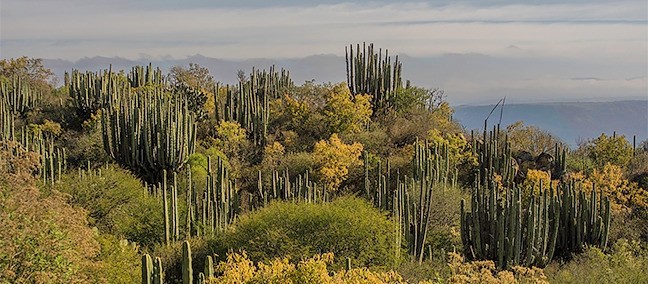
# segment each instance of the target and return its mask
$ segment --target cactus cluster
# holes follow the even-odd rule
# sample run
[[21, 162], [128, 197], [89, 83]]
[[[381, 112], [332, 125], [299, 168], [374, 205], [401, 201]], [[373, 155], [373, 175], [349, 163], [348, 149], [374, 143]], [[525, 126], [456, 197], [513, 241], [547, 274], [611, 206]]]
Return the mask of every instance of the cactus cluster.
[[[190, 243], [188, 241], [184, 241], [182, 245], [182, 284], [203, 284], [208, 283], [209, 279], [214, 278], [214, 265], [212, 256], [207, 256], [205, 261], [204, 270], [198, 273], [197, 281], [194, 283], [193, 260]], [[154, 261], [149, 254], [144, 254], [142, 257], [142, 284], [164, 284], [164, 272], [162, 266], [161, 259], [157, 256]]]
[[586, 192], [575, 186], [574, 182], [561, 187], [561, 193], [558, 200], [561, 204], [562, 208], [560, 214], [560, 229], [557, 246], [557, 251], [562, 253], [577, 252], [583, 249], [584, 245], [592, 245], [605, 249], [607, 246], [611, 215], [610, 206], [610, 200], [601, 192], [598, 193], [594, 187], [590, 191], [588, 199]]
[[161, 86], [149, 89], [144, 89], [132, 94], [128, 91], [124, 94], [117, 96], [114, 103], [103, 107], [101, 114], [103, 143], [105, 151], [120, 164], [132, 170], [149, 181], [154, 183], [160, 181], [163, 171], [178, 172], [193, 152], [196, 132], [196, 126], [193, 113], [189, 111], [187, 99], [180, 95], [168, 94]]
[[4, 141], [7, 140], [15, 140], [15, 121], [14, 117], [11, 112], [7, 101], [4, 97], [0, 96], [0, 140]]
[[16, 115], [18, 114], [23, 115], [37, 106], [41, 100], [42, 96], [41, 92], [33, 88], [23, 79], [19, 77], [13, 77], [7, 82], [0, 80], [0, 96], [4, 99], [7, 106], [11, 113]]
[[503, 189], [493, 180], [491, 172], [486, 184], [478, 183], [472, 190], [470, 209], [462, 199], [461, 206], [461, 235], [465, 255], [470, 259], [482, 260], [484, 259], [493, 260], [501, 269], [519, 265], [545, 267], [553, 258], [555, 253], [559, 252], [566, 255], [582, 250], [586, 244], [606, 248], [610, 217], [609, 200], [601, 195], [597, 201], [597, 192], [593, 189], [589, 199], [583, 191], [577, 190], [573, 184], [561, 184], [556, 191], [552, 186], [547, 190], [541, 189], [540, 194], [532, 194], [528, 199], [520, 194], [520, 189], [514, 185]]
[[270, 110], [269, 107], [269, 100], [279, 98], [287, 92], [294, 85], [288, 74], [290, 73], [283, 69], [276, 72], [273, 65], [269, 71], [265, 71], [253, 70], [249, 79], [240, 81], [236, 88], [225, 86], [225, 96], [219, 96], [218, 87], [214, 93], [217, 104], [216, 111], [216, 120], [234, 121], [238, 122], [241, 126], [247, 130], [249, 137], [255, 144], [261, 146], [265, 145], [268, 128]]
[[95, 72], [87, 71], [84, 73], [74, 70], [70, 73], [65, 74], [67, 89], [73, 105], [77, 113], [83, 119], [87, 119], [111, 101], [111, 96], [124, 92], [123, 90], [126, 86], [124, 78], [119, 74], [114, 74], [110, 68], [101, 72]]
[[[509, 187], [522, 181], [526, 173], [524, 171], [526, 167], [523, 162], [516, 159], [508, 141], [508, 134], [500, 132], [500, 125], [493, 126], [493, 130], [487, 131], [485, 122], [483, 133], [481, 138], [477, 138], [473, 131], [471, 134], [471, 147], [473, 154], [478, 160], [478, 172], [477, 176], [480, 177], [479, 183], [486, 183], [489, 176], [489, 171], [501, 177], [501, 182], [504, 187]], [[547, 153], [542, 153], [539, 157], [543, 156], [549, 158], [547, 168], [542, 170], [551, 172], [552, 179], [561, 179], [566, 171], [566, 149], [555, 143], [554, 153], [554, 157]]]
[[160, 68], [153, 68], [151, 63], [147, 66], [135, 66], [131, 68], [131, 72], [127, 75], [128, 81], [131, 87], [135, 88], [147, 86], [161, 86], [165, 85], [164, 77]]
[[485, 124], [481, 140], [476, 138], [474, 134], [471, 132], [472, 147], [473, 155], [477, 157], [479, 173], [476, 175], [481, 178], [480, 183], [487, 184], [488, 171], [492, 171], [501, 177], [501, 181], [504, 186], [512, 186], [516, 177], [518, 169], [517, 162], [513, 157], [511, 148], [506, 135], [504, 135], [504, 141], [499, 140], [501, 139], [499, 124], [488, 132]]
[[[164, 226], [164, 240], [167, 245], [185, 238], [208, 235], [212, 236], [226, 229], [238, 216], [240, 203], [235, 181], [229, 177], [229, 171], [219, 157], [216, 164], [216, 171], [212, 170], [211, 157], [208, 157], [208, 171], [205, 189], [200, 191], [193, 185], [190, 168], [186, 170], [186, 176], [183, 186], [179, 186], [177, 173], [173, 172], [171, 178], [171, 185], [167, 185], [167, 173], [163, 170], [163, 177], [161, 182], [151, 185], [145, 184], [151, 193], [160, 198], [162, 202]], [[186, 213], [182, 221], [179, 211], [180, 201], [179, 196], [184, 193]]]
[[30, 131], [27, 127], [23, 127], [18, 131], [16, 131], [15, 121], [15, 117], [19, 112], [12, 111], [12, 107], [8, 102], [9, 98], [4, 96], [0, 96], [0, 141], [16, 141], [24, 149], [39, 154], [40, 162], [40, 167], [36, 173], [42, 180], [44, 184], [54, 184], [54, 182], [59, 181], [63, 173], [67, 168], [66, 149], [55, 146], [53, 141], [44, 137], [40, 131]]
[[270, 186], [264, 186], [261, 170], [258, 173], [257, 187], [258, 191], [258, 199], [253, 202], [254, 207], [258, 207], [265, 206], [273, 200], [280, 200], [296, 202], [321, 203], [329, 201], [329, 194], [324, 187], [310, 180], [309, 171], [307, 171], [302, 175], [298, 175], [292, 183], [287, 170], [282, 173], [273, 170]]
[[[373, 202], [375, 207], [384, 210], [389, 211], [400, 224], [400, 237], [396, 242], [400, 243], [401, 237], [406, 241], [407, 249], [413, 260], [422, 262], [425, 254], [425, 244], [431, 216], [434, 189], [440, 187], [446, 188], [454, 184], [456, 171], [450, 169], [448, 158], [448, 149], [444, 146], [417, 142], [412, 160], [412, 174], [410, 178], [406, 176], [402, 177], [397, 172], [397, 177], [392, 181], [389, 161], [387, 161], [385, 174], [382, 173], [380, 161], [377, 168], [377, 178], [372, 182], [369, 173], [368, 156], [367, 152], [363, 153], [365, 168], [365, 191], [369, 199]], [[427, 257], [431, 257], [430, 251]]]
[[360, 43], [356, 45], [355, 52], [352, 44], [345, 49], [346, 57], [347, 83], [350, 90], [353, 95], [360, 94], [368, 94], [372, 96], [372, 105], [374, 114], [391, 107], [395, 91], [402, 86], [401, 72], [402, 66], [397, 55], [393, 63], [387, 49], [384, 54], [380, 48], [377, 54], [371, 42], [368, 46], [364, 42], [361, 49]]

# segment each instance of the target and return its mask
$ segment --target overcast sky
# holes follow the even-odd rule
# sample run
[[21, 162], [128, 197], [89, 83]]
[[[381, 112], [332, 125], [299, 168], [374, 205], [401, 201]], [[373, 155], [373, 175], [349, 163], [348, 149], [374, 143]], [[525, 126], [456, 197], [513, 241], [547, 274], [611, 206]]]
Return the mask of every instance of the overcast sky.
[[[593, 92], [592, 96], [640, 96], [646, 94], [648, 55], [648, 1], [586, 1], [576, 0], [556, 1], [415, 1], [404, 3], [385, 1], [309, 1], [279, 0], [230, 1], [122, 0], [0, 0], [0, 59], [22, 56], [73, 60], [96, 56], [157, 59], [182, 58], [195, 54], [226, 59], [267, 58], [296, 58], [319, 54], [343, 55], [345, 45], [366, 41], [388, 49], [393, 53], [417, 57], [441, 58], [450, 54], [477, 54], [507, 62], [530, 63], [521, 72], [539, 77], [525, 78], [503, 72], [497, 84], [506, 84], [509, 89], [542, 88], [568, 96]], [[436, 83], [456, 88], [447, 91], [461, 93], [478, 92], [487, 81], [478, 75], [467, 75]], [[570, 73], [556, 76], [550, 71], [536, 73], [534, 64], [543, 61], [556, 63], [555, 68], [569, 67]], [[439, 68], [457, 69], [457, 66], [435, 66]], [[600, 88], [606, 89], [604, 94], [595, 93]], [[501, 74], [486, 74], [489, 78]]]

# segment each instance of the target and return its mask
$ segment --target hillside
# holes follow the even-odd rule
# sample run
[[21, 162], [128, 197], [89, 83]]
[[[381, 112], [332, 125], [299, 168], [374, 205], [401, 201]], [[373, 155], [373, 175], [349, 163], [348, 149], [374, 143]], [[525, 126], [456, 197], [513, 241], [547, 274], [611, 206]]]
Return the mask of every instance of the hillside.
[[[610, 134], [614, 131], [619, 134], [625, 135], [630, 139], [635, 134], [637, 138], [637, 142], [645, 140], [648, 136], [648, 101], [642, 100], [628, 100], [626, 101], [602, 102], [572, 102], [515, 104], [505, 105], [502, 120], [502, 124], [506, 126], [514, 122], [522, 120], [527, 125], [533, 125], [546, 130], [559, 137], [565, 142], [573, 146], [581, 139], [597, 137], [602, 133]], [[482, 129], [484, 120], [492, 109], [494, 105], [471, 106], [463, 105], [455, 107], [454, 119], [461, 123], [467, 129]], [[489, 120], [491, 125], [499, 120], [500, 110], [498, 107]]]

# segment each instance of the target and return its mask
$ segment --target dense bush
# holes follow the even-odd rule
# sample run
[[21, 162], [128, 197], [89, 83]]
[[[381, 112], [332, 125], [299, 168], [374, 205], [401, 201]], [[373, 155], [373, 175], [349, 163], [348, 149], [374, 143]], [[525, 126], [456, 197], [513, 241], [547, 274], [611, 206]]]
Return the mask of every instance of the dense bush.
[[330, 273], [328, 265], [332, 263], [334, 258], [332, 253], [328, 253], [320, 255], [316, 255], [310, 258], [300, 261], [296, 264], [291, 262], [289, 258], [276, 258], [266, 263], [259, 263], [256, 265], [244, 254], [229, 254], [226, 262], [221, 262], [218, 266], [217, 272], [221, 275], [213, 279], [207, 283], [324, 283], [405, 283], [399, 275], [393, 271], [385, 272], [374, 272], [364, 268], [353, 268], [349, 270], [342, 270]]
[[75, 205], [80, 206], [88, 210], [92, 225], [97, 226], [102, 233], [110, 233], [137, 243], [143, 246], [150, 246], [162, 240], [163, 226], [161, 202], [155, 197], [148, 195], [147, 191], [139, 180], [127, 171], [115, 166], [109, 166], [101, 169], [100, 176], [98, 172], [87, 174], [82, 178], [76, 173], [64, 176], [56, 188], [70, 195], [70, 202]]
[[582, 254], [578, 255], [570, 262], [563, 264], [555, 263], [544, 269], [546, 273], [552, 283], [648, 283], [648, 250], [638, 242], [630, 242], [621, 240], [614, 245], [611, 254], [605, 254], [597, 248], [589, 248]]
[[0, 283], [134, 283], [139, 277], [139, 257], [135, 248], [109, 235], [102, 235], [88, 227], [87, 211], [67, 204], [65, 195], [55, 190], [41, 191], [35, 187], [35, 180], [30, 176], [38, 160], [34, 159], [33, 153], [25, 152], [18, 148], [5, 148], [6, 144], [2, 143], [0, 153], [0, 248]]
[[515, 266], [508, 270], [504, 270], [498, 271], [495, 267], [494, 261], [477, 261], [465, 262], [461, 255], [454, 253], [450, 253], [448, 262], [451, 270], [451, 277], [445, 282], [450, 283], [489, 283], [487, 284], [527, 283], [548, 284], [547, 278], [542, 269], [534, 267], [530, 268]]
[[87, 276], [85, 269], [90, 264], [88, 260], [98, 254], [99, 246], [93, 239], [93, 232], [87, 225], [86, 213], [65, 203], [65, 198], [59, 194], [53, 193], [46, 196], [32, 185], [22, 183], [7, 183], [3, 181], [0, 185], [0, 248], [0, 283], [85, 283]]
[[356, 266], [392, 266], [399, 263], [400, 248], [396, 247], [394, 240], [399, 237], [396, 231], [397, 225], [365, 201], [354, 197], [342, 197], [330, 203], [324, 204], [309, 204], [275, 203], [241, 218], [228, 233], [223, 236], [223, 242], [227, 248], [246, 251], [252, 261], [268, 260], [286, 256], [295, 260], [304, 259], [318, 253], [333, 252], [338, 258], [332, 267], [340, 268], [348, 256]]

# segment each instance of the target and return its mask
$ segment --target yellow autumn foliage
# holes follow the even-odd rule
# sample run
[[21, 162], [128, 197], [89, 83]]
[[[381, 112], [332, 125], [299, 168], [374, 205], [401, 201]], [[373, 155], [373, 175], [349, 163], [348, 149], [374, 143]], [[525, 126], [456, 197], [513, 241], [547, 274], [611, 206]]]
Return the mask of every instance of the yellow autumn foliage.
[[540, 184], [542, 184], [542, 189], [549, 189], [550, 183], [555, 190], [558, 185], [558, 180], [551, 180], [551, 176], [549, 172], [544, 171], [540, 170], [529, 169], [523, 182], [521, 188], [524, 196], [529, 196], [533, 193], [534, 194], [539, 194], [541, 189]]
[[372, 113], [372, 109], [370, 101], [371, 96], [364, 94], [358, 94], [353, 96], [345, 83], [335, 84], [325, 96], [326, 104], [322, 112], [330, 131], [334, 133], [356, 133], [361, 131], [363, 126], [370, 121]]
[[635, 183], [629, 182], [623, 175], [623, 170], [620, 166], [609, 163], [605, 163], [602, 170], [594, 169], [593, 173], [588, 178], [583, 181], [583, 188], [589, 192], [594, 186], [598, 192], [602, 190], [606, 196], [609, 196], [612, 202], [612, 209], [616, 211], [622, 211], [634, 206], [646, 208], [648, 205], [648, 191], [641, 188]]
[[346, 179], [349, 171], [349, 167], [361, 164], [360, 157], [364, 146], [360, 143], [344, 144], [335, 132], [328, 141], [322, 140], [315, 144], [313, 155], [313, 160], [317, 168], [316, 173], [325, 184], [328, 190], [332, 191], [336, 190], [341, 183]]
[[451, 276], [447, 282], [450, 283], [491, 283], [495, 284], [520, 283], [527, 283], [548, 284], [547, 278], [542, 269], [535, 267], [529, 268], [517, 266], [513, 267], [509, 270], [498, 271], [493, 261], [479, 261], [465, 262], [462, 256], [456, 253], [449, 253], [449, 265], [451, 269]]
[[472, 164], [476, 165], [477, 163], [476, 157], [472, 155], [472, 151], [470, 150], [468, 142], [464, 135], [461, 133], [443, 132], [436, 128], [428, 131], [426, 139], [430, 142], [439, 145], [445, 145], [448, 149], [449, 153], [448, 157], [452, 166], [455, 166], [459, 164], [464, 161], [468, 161]]
[[315, 284], [370, 283], [378, 284], [383, 283], [405, 283], [402, 278], [398, 273], [392, 271], [384, 272], [375, 272], [365, 268], [353, 268], [349, 270], [344, 270], [336, 272], [329, 272], [328, 265], [333, 262], [334, 256], [332, 253], [325, 253], [320, 255], [316, 255], [309, 259], [303, 260], [296, 264], [291, 263], [288, 258], [277, 258], [267, 263], [259, 263], [255, 265], [244, 252], [240, 254], [236, 253], [228, 254], [227, 261], [219, 264], [216, 271], [221, 275], [215, 278], [210, 279], [207, 283], [213, 284], [238, 283], [271, 283], [292, 284], [311, 283]]

